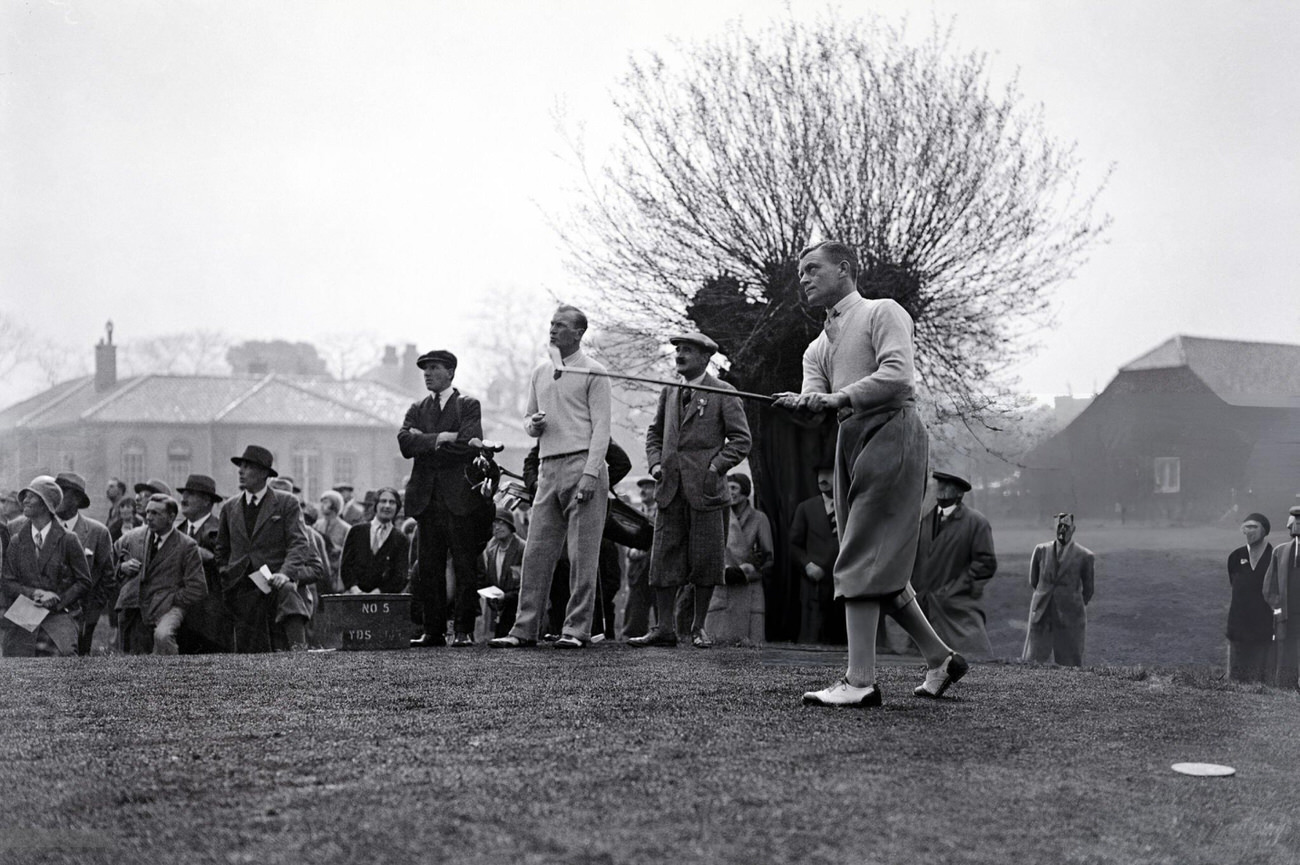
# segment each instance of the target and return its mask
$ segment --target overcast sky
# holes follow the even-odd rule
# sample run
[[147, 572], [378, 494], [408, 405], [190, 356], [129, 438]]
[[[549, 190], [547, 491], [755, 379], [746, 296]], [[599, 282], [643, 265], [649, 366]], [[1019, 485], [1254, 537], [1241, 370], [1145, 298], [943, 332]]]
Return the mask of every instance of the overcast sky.
[[[45, 336], [89, 350], [111, 317], [120, 341], [201, 327], [224, 329], [241, 337], [301, 339], [336, 331], [374, 330], [388, 341], [454, 347], [486, 287], [542, 287], [564, 297], [572, 288], [545, 211], [562, 212], [571, 175], [552, 118], [557, 103], [599, 143], [617, 133], [608, 99], [631, 53], [709, 37], [738, 16], [756, 25], [786, 13], [787, 3], [762, 0], [454, 2], [234, 2], [0, 2], [0, 307]], [[1300, 233], [1300, 4], [1260, 2], [1025, 2], [843, 2], [840, 15], [875, 11], [920, 25], [955, 15], [955, 44], [990, 51], [995, 76], [1018, 74], [1027, 100], [1044, 103], [1049, 131], [1077, 144], [1088, 177], [1117, 166], [1101, 204], [1115, 224], [1076, 278], [1055, 291], [1059, 324], [1037, 356], [1017, 370], [1027, 393], [1083, 393], [1105, 385], [1117, 368], [1175, 333], [1300, 343], [1294, 248]], [[793, 15], [819, 15], [828, 5], [791, 2]], [[16, 382], [0, 383], [0, 403], [13, 398]]]

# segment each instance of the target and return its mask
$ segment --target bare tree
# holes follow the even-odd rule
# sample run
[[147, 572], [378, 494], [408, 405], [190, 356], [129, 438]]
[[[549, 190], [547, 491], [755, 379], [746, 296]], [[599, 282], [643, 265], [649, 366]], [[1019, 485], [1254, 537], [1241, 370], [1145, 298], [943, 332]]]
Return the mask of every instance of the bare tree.
[[224, 332], [204, 329], [194, 330], [127, 341], [120, 344], [118, 361], [121, 374], [125, 376], [148, 374], [183, 375], [228, 375], [231, 369], [225, 357], [233, 344], [232, 338]]
[[0, 311], [0, 379], [11, 385], [9, 389], [15, 397], [24, 397], [28, 389], [42, 385], [51, 386], [62, 381], [85, 374], [90, 370], [86, 353], [76, 351], [38, 334], [9, 313]]
[[983, 53], [954, 54], [947, 33], [936, 31], [918, 45], [879, 21], [825, 21], [809, 25], [789, 20], [751, 36], [735, 26], [713, 41], [633, 62], [614, 100], [626, 133], [598, 176], [578, 150], [589, 184], [575, 218], [562, 228], [577, 273], [601, 287], [606, 317], [627, 333], [659, 333], [667, 323], [707, 325], [726, 352], [733, 376], [752, 384], [797, 385], [798, 361], [784, 346], [805, 344], [820, 328], [820, 317], [803, 303], [795, 276], [798, 251], [812, 239], [834, 237], [858, 248], [864, 265], [859, 287], [867, 296], [896, 298], [917, 321], [918, 361], [923, 384], [937, 406], [973, 419], [1001, 407], [1010, 390], [997, 376], [1031, 347], [1029, 332], [1050, 323], [1048, 289], [1071, 275], [1108, 220], [1091, 215], [1098, 189], [1081, 193], [1074, 149], [1056, 143], [1045, 133], [1040, 110], [1023, 108], [1016, 84], [992, 91]]
[[324, 334], [316, 338], [315, 343], [330, 375], [339, 380], [355, 379], [381, 362], [383, 355], [383, 339], [373, 331], [349, 331]]
[[[1019, 407], [1005, 370], [1031, 348], [1032, 333], [1051, 324], [1049, 290], [1074, 272], [1109, 221], [1092, 213], [1104, 181], [1084, 189], [1074, 151], [1047, 135], [1040, 109], [1025, 106], [1014, 82], [999, 90], [990, 86], [985, 54], [953, 51], [949, 33], [937, 28], [919, 42], [882, 22], [826, 18], [810, 24], [788, 19], [751, 34], [735, 24], [717, 39], [633, 61], [613, 100], [625, 133], [599, 167], [574, 146], [585, 182], [575, 214], [559, 228], [578, 276], [601, 288], [598, 315], [629, 340], [691, 325], [714, 337], [725, 355], [728, 377], [742, 389], [765, 392], [799, 389], [802, 350], [821, 329], [821, 314], [805, 305], [797, 283], [797, 253], [812, 240], [835, 237], [856, 247], [863, 265], [858, 288], [867, 297], [894, 297], [916, 320], [918, 374], [929, 414], [939, 421], [955, 417], [968, 427]], [[785, 522], [799, 498], [812, 493], [811, 462], [825, 460], [834, 423], [799, 430], [786, 417], [751, 407], [757, 453], [750, 456], [760, 497], [775, 523]], [[645, 362], [626, 350], [621, 362], [629, 368]]]

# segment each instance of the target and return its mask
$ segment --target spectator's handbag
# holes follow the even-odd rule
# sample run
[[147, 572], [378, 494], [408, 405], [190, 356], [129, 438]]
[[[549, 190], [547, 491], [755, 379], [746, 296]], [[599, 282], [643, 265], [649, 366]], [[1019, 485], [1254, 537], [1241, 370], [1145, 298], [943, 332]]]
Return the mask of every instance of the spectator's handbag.
[[628, 548], [640, 550], [650, 550], [653, 539], [653, 527], [647, 517], [631, 506], [616, 497], [611, 496], [608, 501], [608, 506], [603, 537]]

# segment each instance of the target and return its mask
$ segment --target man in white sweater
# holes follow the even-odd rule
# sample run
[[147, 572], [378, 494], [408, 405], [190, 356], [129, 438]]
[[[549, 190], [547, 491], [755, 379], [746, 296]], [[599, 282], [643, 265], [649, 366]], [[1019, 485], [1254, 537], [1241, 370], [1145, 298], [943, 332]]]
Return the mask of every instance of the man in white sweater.
[[[546, 362], [536, 367], [530, 381], [525, 432], [539, 439], [539, 475], [523, 562], [517, 619], [508, 635], [490, 641], [492, 648], [517, 648], [536, 644], [556, 564], [567, 543], [570, 564], [570, 591], [562, 635], [555, 644], [558, 649], [580, 649], [589, 644], [600, 546], [606, 514], [609, 483], [605, 457], [610, 439], [611, 393], [608, 377], [563, 371]], [[590, 369], [606, 372], [603, 366], [580, 351], [588, 320], [581, 310], [568, 305], [557, 308], [550, 325], [550, 343], [559, 351], [565, 370]]]

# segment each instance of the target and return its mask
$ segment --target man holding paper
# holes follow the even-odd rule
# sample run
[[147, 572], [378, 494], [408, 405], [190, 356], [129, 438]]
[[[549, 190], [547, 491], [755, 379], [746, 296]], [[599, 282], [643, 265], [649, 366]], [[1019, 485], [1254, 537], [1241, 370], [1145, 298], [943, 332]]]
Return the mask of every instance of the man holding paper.
[[[234, 651], [241, 653], [271, 652], [271, 625], [276, 610], [272, 590], [309, 577], [315, 555], [306, 537], [297, 500], [293, 495], [268, 488], [267, 480], [278, 475], [273, 465], [273, 454], [265, 448], [250, 444], [241, 455], [230, 459], [237, 466], [241, 492], [222, 507], [219, 522], [216, 555], [223, 578], [223, 591], [234, 622]], [[259, 572], [264, 567], [270, 573], [269, 579]]]
[[32, 657], [38, 655], [70, 656], [76, 652], [82, 599], [92, 587], [90, 570], [80, 541], [54, 518], [62, 502], [62, 493], [54, 478], [42, 475], [35, 478], [19, 495], [24, 517], [15, 521], [0, 571], [0, 597], [7, 612], [0, 624], [3, 629], [3, 652], [6, 657]]

